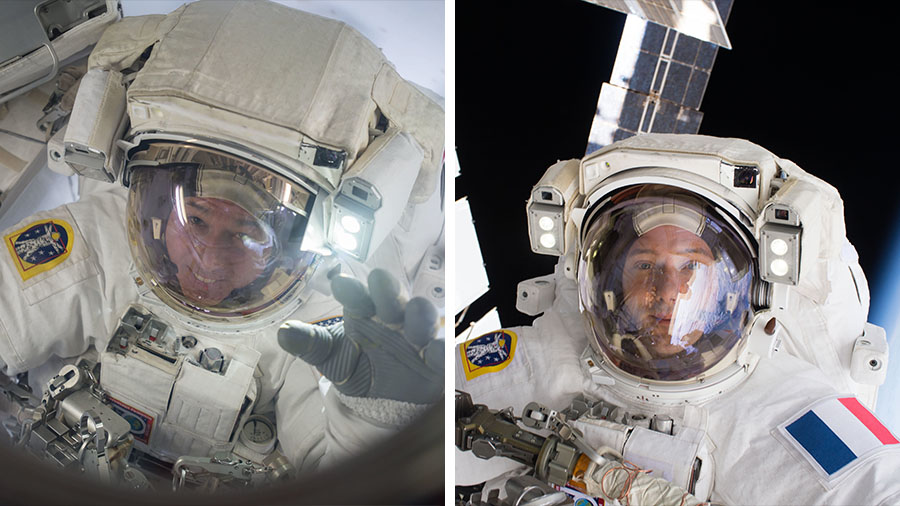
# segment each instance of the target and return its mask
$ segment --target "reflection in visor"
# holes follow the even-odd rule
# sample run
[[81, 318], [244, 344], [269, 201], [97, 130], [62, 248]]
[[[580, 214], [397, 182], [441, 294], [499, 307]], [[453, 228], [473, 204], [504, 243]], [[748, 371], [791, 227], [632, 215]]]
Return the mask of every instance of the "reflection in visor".
[[[139, 153], [131, 163], [128, 232], [136, 265], [161, 299], [171, 306], [192, 316], [225, 317], [254, 317], [292, 302], [319, 262], [319, 255], [302, 247], [315, 196], [312, 192], [250, 162], [209, 148], [177, 143], [156, 143]], [[142, 160], [155, 163], [141, 164]]]
[[754, 273], [754, 262], [749, 250], [727, 221], [709, 204], [678, 189], [656, 185], [627, 188], [607, 201], [591, 217], [583, 245], [578, 274], [584, 312], [601, 350], [615, 366], [627, 373], [646, 379], [674, 381], [690, 379], [713, 368], [741, 342], [743, 326], [751, 311], [749, 295]]

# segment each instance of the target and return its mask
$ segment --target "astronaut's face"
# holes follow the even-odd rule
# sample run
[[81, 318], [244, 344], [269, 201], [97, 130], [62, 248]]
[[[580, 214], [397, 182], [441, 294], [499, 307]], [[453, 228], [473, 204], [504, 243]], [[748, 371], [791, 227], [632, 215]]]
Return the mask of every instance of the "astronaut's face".
[[707, 243], [693, 233], [672, 225], [664, 225], [653, 229], [638, 238], [627, 252], [623, 275], [623, 284], [625, 308], [632, 322], [639, 330], [638, 337], [647, 349], [656, 357], [671, 356], [694, 344], [702, 336], [702, 331], [694, 323], [678, 317], [680, 305], [690, 306], [694, 311], [682, 311], [683, 314], [695, 314], [698, 307], [715, 304], [714, 291], [709, 270], [714, 262], [714, 256]]
[[176, 209], [170, 213], [165, 231], [166, 247], [170, 259], [178, 269], [176, 275], [184, 295], [195, 302], [208, 306], [217, 304], [226, 298], [232, 291], [249, 285], [263, 273], [272, 250], [271, 240], [260, 222], [241, 207], [229, 201], [217, 198], [185, 197], [183, 210]]

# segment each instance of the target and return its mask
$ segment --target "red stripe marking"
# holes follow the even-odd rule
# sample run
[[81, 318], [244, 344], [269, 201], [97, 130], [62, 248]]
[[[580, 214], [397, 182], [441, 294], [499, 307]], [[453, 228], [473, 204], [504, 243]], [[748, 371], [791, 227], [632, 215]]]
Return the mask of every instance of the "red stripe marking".
[[871, 431], [882, 444], [900, 444], [896, 437], [867, 409], [854, 397], [848, 398], [839, 398], [838, 400], [867, 428]]

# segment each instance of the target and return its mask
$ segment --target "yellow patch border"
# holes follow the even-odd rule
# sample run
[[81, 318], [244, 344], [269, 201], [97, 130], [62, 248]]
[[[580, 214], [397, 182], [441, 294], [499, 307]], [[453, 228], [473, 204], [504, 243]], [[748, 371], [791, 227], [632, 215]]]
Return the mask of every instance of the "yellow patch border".
[[[507, 330], [499, 330], [484, 334], [463, 343], [458, 348], [460, 351], [462, 363], [465, 375], [467, 381], [485, 374], [502, 370], [510, 364], [514, 358], [517, 341], [517, 336], [514, 332]], [[469, 362], [466, 351], [467, 351], [469, 344], [485, 336], [497, 333], [499, 332], [510, 338], [510, 352], [508, 357], [502, 362], [498, 364], [489, 366], [475, 366]]]
[[[5, 236], [4, 240], [11, 255], [14, 264], [23, 281], [25, 281], [41, 273], [46, 272], [54, 268], [64, 261], [69, 256], [73, 249], [75, 236], [73, 227], [63, 220], [54, 218], [36, 221], [31, 223], [20, 229]], [[15, 249], [15, 241], [20, 236], [34, 227], [45, 224], [51, 224], [61, 226], [67, 233], [68, 241], [65, 246], [65, 251], [48, 261], [38, 264], [32, 264], [24, 261], [17, 253]]]

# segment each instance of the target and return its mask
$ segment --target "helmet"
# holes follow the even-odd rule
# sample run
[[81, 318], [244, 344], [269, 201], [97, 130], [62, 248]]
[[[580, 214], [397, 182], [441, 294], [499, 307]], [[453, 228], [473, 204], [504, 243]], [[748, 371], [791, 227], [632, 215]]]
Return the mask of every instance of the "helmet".
[[864, 367], [847, 371], [847, 358], [856, 353], [858, 365], [867, 357], [856, 342], [883, 342], [865, 319], [869, 299], [866, 282], [844, 233], [842, 204], [837, 190], [792, 163], [747, 140], [696, 135], [646, 133], [620, 140], [579, 160], [561, 161], [548, 168], [533, 190], [527, 206], [531, 247], [535, 253], [562, 256], [562, 273], [578, 282], [579, 304], [592, 346], [583, 363], [594, 380], [612, 386], [613, 392], [654, 406], [704, 402], [743, 382], [761, 361], [782, 348], [828, 372], [838, 389], [851, 390], [873, 402], [879, 378], [863, 375]]
[[[771, 356], [786, 335], [776, 323], [774, 330], [768, 323], [784, 305], [785, 290], [773, 290], [773, 283], [789, 286], [798, 283], [800, 231], [798, 195], [785, 182], [787, 167], [795, 177], [807, 177], [800, 169], [745, 140], [674, 134], [642, 134], [619, 141], [578, 160], [560, 161], [549, 168], [533, 190], [527, 206], [532, 251], [561, 256], [564, 275], [577, 282], [578, 303], [591, 347], [583, 361], [593, 379], [613, 386], [615, 393], [650, 404], [675, 405], [704, 402], [739, 384], [751, 374], [761, 358]], [[772, 248], [777, 238], [786, 248]], [[783, 263], [786, 269], [770, 267], [777, 262]]]
[[[374, 43], [346, 24], [270, 2], [243, 1], [233, 2], [200, 1], [187, 4], [167, 16], [127, 18], [109, 28], [91, 54], [65, 138], [65, 163], [79, 174], [107, 181], [119, 179], [129, 189], [128, 234], [137, 270], [164, 303], [196, 320], [253, 323], [293, 310], [322, 256], [334, 253], [350, 260], [365, 262], [400, 221], [408, 205], [426, 202], [434, 192], [441, 169], [443, 145], [443, 109], [430, 95], [402, 79]], [[205, 212], [215, 219], [215, 223], [197, 213]]]
[[193, 318], [209, 321], [253, 320], [281, 309], [307, 284], [322, 256], [315, 247], [314, 233], [306, 235], [318, 193], [314, 184], [298, 179], [289, 179], [256, 161], [197, 142], [154, 139], [143, 143], [132, 152], [127, 174], [129, 181], [127, 232], [136, 266], [158, 297], [169, 306]]
[[713, 373], [732, 362], [745, 337], [742, 331], [751, 316], [751, 286], [756, 276], [755, 257], [736, 229], [734, 221], [708, 201], [680, 188], [659, 184], [638, 184], [620, 189], [599, 202], [586, 219], [577, 273], [582, 309], [593, 337], [592, 344], [615, 368], [636, 379], [666, 382], [685, 382]]

